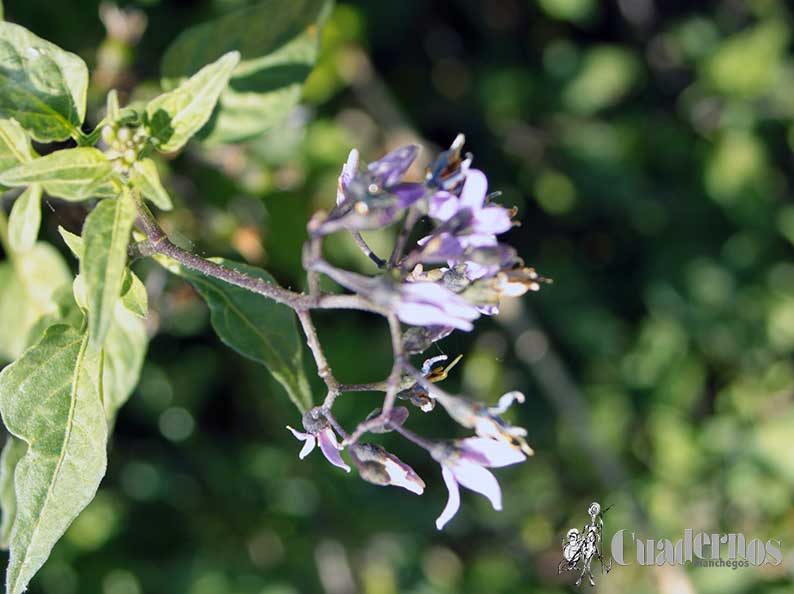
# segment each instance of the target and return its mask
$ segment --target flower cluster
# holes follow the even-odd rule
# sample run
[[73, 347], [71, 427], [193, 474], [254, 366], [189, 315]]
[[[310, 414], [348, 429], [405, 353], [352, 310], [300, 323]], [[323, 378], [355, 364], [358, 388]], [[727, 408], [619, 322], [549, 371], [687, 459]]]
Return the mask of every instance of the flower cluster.
[[[318, 441], [327, 461], [350, 472], [339, 451], [346, 447], [362, 479], [377, 485], [395, 485], [421, 495], [426, 485], [413, 469], [377, 444], [360, 442], [365, 433], [396, 432], [425, 449], [440, 466], [450, 500], [436, 522], [441, 530], [456, 513], [460, 505], [459, 485], [487, 496], [495, 510], [501, 509], [501, 491], [494, 475], [488, 469], [520, 463], [533, 453], [526, 441], [527, 431], [506, 422], [502, 416], [513, 402], [524, 402], [524, 395], [514, 391], [503, 395], [496, 406], [449, 394], [436, 386], [460, 359], [460, 355], [446, 365], [446, 355], [426, 359], [420, 370], [412, 368], [409, 356], [421, 353], [455, 330], [470, 331], [479, 316], [497, 314], [502, 299], [538, 290], [545, 280], [521, 261], [514, 249], [498, 239], [515, 225], [516, 210], [496, 203], [497, 193], [489, 193], [487, 175], [472, 166], [472, 155], [462, 153], [464, 138], [460, 134], [449, 148], [428, 165], [423, 181], [404, 180], [419, 152], [417, 145], [406, 145], [363, 167], [357, 150], [351, 151], [338, 179], [336, 206], [328, 213], [318, 213], [307, 226], [312, 246], [306, 265], [314, 274], [323, 274], [357, 296], [373, 310], [390, 319], [395, 367], [387, 380], [358, 388], [386, 393], [385, 401], [349, 435], [332, 415], [333, 402], [347, 387], [326, 379], [330, 392], [324, 403], [303, 415], [304, 432], [289, 428], [297, 438], [306, 442], [299, 457], [307, 455]], [[407, 401], [426, 414], [438, 404], [454, 420], [475, 435], [457, 440], [426, 440], [405, 427], [409, 409], [393, 406], [396, 399]], [[381, 270], [370, 276], [338, 268], [322, 259], [321, 242], [327, 234], [346, 231]], [[403, 223], [389, 258], [383, 260], [370, 250], [360, 232], [384, 227], [399, 222]], [[421, 221], [424, 233], [415, 233]]]

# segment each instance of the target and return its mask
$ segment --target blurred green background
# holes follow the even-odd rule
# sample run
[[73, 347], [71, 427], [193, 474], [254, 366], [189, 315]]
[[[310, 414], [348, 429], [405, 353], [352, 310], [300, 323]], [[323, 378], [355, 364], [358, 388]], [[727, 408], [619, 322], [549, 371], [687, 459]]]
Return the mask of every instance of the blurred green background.
[[[573, 591], [571, 575], [557, 577], [561, 538], [569, 527], [583, 525], [590, 500], [615, 507], [606, 516], [606, 537], [625, 527], [651, 538], [679, 538], [684, 528], [782, 540], [784, 564], [747, 569], [618, 567], [598, 580], [597, 591], [643, 593], [794, 593], [794, 204], [790, 198], [794, 172], [794, 69], [791, 8], [783, 0], [664, 1], [528, 0], [359, 2], [339, 2], [323, 34], [323, 54], [304, 92], [304, 101], [285, 125], [255, 142], [211, 151], [189, 150], [168, 164], [167, 186], [178, 206], [160, 219], [173, 236], [203, 255], [226, 255], [266, 267], [286, 286], [301, 288], [300, 249], [310, 213], [334, 204], [337, 171], [354, 145], [371, 161], [403, 141], [423, 142], [422, 164], [461, 131], [504, 205], [518, 205], [521, 224], [506, 240], [554, 284], [505, 307], [502, 315], [439, 343], [442, 352], [465, 357], [443, 387], [489, 402], [514, 387], [529, 397], [508, 418], [527, 429], [536, 454], [528, 463], [496, 471], [505, 493], [505, 510], [498, 514], [478, 495], [464, 491], [462, 511], [442, 534], [432, 524], [447, 499], [439, 467], [413, 445], [387, 435], [384, 444], [416, 469], [429, 485], [424, 496], [375, 487], [328, 465], [318, 453], [298, 461], [299, 444], [283, 427], [300, 423], [296, 411], [265, 370], [224, 348], [211, 331], [205, 306], [189, 286], [147, 262], [137, 265], [151, 295], [150, 352], [137, 393], [121, 412], [112, 442], [109, 471], [96, 499], [73, 525], [31, 587], [36, 594], [284, 594], [557, 593]], [[91, 1], [6, 1], [6, 17], [86, 59], [92, 69], [94, 114], [111, 86], [143, 96], [155, 90], [161, 53], [180, 30], [244, 4], [243, 0], [138, 0], [118, 14]], [[386, 325], [361, 313], [318, 314], [318, 327], [337, 377], [348, 383], [381, 379], [391, 366]], [[55, 227], [79, 229], [84, 207], [50, 200], [42, 233], [65, 253]], [[439, 408], [430, 415], [413, 412], [408, 425], [425, 436], [464, 436]], [[377, 395], [352, 394], [339, 398], [337, 417], [349, 427], [379, 404]], [[328, 257], [336, 263], [373, 272], [348, 237], [328, 241]], [[392, 238], [389, 230], [367, 235], [377, 249]]]

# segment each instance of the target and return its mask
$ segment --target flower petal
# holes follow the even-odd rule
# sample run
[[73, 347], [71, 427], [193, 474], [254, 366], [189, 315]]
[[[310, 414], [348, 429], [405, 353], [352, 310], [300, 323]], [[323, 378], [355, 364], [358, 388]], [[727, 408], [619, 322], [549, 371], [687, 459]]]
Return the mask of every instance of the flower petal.
[[505, 232], [512, 228], [512, 223], [509, 212], [506, 208], [499, 206], [490, 206], [477, 211], [473, 218], [472, 227], [476, 233], [493, 234], [500, 234]]
[[302, 432], [296, 430], [290, 426], [285, 426], [298, 440], [305, 441], [310, 438], [314, 439], [312, 435], [308, 433]]
[[466, 207], [476, 211], [482, 208], [487, 192], [488, 183], [485, 175], [482, 171], [475, 169], [468, 170], [461, 194], [460, 201], [461, 207]]
[[442, 221], [446, 221], [456, 214], [459, 209], [459, 199], [451, 193], [445, 191], [441, 191], [433, 195], [430, 199], [428, 209], [428, 215], [432, 218]]
[[302, 449], [299, 454], [299, 459], [304, 459], [310, 453], [313, 451], [316, 445], [316, 440], [314, 436], [309, 436], [306, 440]]
[[422, 494], [425, 486], [424, 482], [411, 467], [399, 460], [396, 456], [390, 455], [384, 461], [384, 465], [389, 476], [390, 484], [404, 488], [418, 495]]
[[427, 376], [430, 372], [433, 366], [437, 363], [441, 361], [446, 361], [449, 356], [441, 354], [427, 359], [423, 362], [421, 370], [422, 371], [422, 375]]
[[455, 479], [462, 485], [467, 488], [483, 495], [489, 499], [494, 509], [498, 511], [502, 510], [501, 490], [497, 480], [492, 473], [482, 466], [464, 458], [459, 459], [452, 467]]
[[471, 322], [454, 317], [447, 314], [437, 307], [425, 304], [409, 303], [403, 303], [397, 306], [396, 314], [401, 321], [406, 324], [418, 326], [435, 326], [439, 325], [450, 326], [461, 330], [468, 331], [472, 330], [473, 326]]
[[346, 164], [343, 165], [342, 170], [338, 179], [337, 194], [336, 204], [339, 205], [344, 201], [346, 197], [345, 192], [346, 188], [357, 172], [359, 159], [359, 152], [355, 148], [350, 151]]
[[318, 433], [318, 439], [320, 447], [326, 459], [333, 465], [343, 469], [347, 472], [351, 472], [351, 468], [344, 462], [339, 453], [339, 446], [334, 433], [330, 427], [327, 427]]
[[442, 466], [442, 474], [449, 493], [448, 501], [443, 511], [436, 521], [436, 526], [438, 530], [442, 530], [447, 523], [453, 518], [459, 509], [460, 505], [460, 496], [458, 484], [452, 471], [447, 466]]
[[496, 440], [488, 438], [476, 437], [472, 437], [461, 440], [459, 445], [463, 456], [470, 459], [474, 462], [481, 465], [491, 467], [502, 467], [522, 462], [527, 458], [523, 453], [509, 444], [505, 441]]
[[375, 181], [386, 187], [396, 184], [418, 155], [419, 149], [418, 145], [413, 144], [406, 145], [392, 151], [380, 159], [369, 164], [368, 169]]

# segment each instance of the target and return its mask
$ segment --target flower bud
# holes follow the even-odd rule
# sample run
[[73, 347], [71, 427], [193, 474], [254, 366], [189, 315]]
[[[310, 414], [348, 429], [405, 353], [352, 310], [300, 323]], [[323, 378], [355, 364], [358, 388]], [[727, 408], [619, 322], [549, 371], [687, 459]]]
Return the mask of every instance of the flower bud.
[[[405, 407], [399, 406], [392, 409], [388, 419], [381, 424], [368, 430], [374, 433], [385, 433], [393, 431], [396, 428], [402, 426], [409, 416], [409, 410]], [[366, 421], [376, 418], [381, 415], [381, 409], [379, 408], [374, 410], [367, 416]]]
[[362, 479], [380, 486], [392, 485], [401, 487], [416, 494], [423, 494], [425, 482], [407, 465], [379, 445], [367, 443], [361, 443], [352, 447], [351, 455]]

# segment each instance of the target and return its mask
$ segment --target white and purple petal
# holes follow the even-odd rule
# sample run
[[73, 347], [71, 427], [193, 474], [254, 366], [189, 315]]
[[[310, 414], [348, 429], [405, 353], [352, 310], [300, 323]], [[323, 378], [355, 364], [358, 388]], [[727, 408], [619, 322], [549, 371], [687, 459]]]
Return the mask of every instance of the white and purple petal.
[[460, 494], [458, 484], [452, 471], [447, 466], [442, 466], [442, 475], [448, 490], [448, 501], [440, 516], [436, 519], [436, 526], [438, 530], [442, 530], [447, 523], [453, 518], [459, 509], [460, 505]]
[[289, 426], [285, 427], [298, 439], [305, 442], [299, 454], [299, 459], [303, 459], [316, 447], [316, 440], [314, 435], [307, 433], [298, 431]]
[[356, 174], [358, 169], [359, 157], [358, 150], [354, 148], [350, 152], [347, 161], [343, 166], [338, 180], [336, 204], [339, 205], [345, 200], [346, 196], [345, 192], [350, 182]]
[[522, 452], [503, 440], [495, 440], [490, 438], [476, 437], [464, 438], [459, 442], [459, 446], [462, 457], [483, 466], [494, 467], [502, 467], [522, 462], [527, 458]]
[[467, 488], [483, 495], [491, 502], [493, 508], [499, 512], [502, 508], [502, 503], [501, 490], [497, 480], [492, 473], [482, 466], [465, 458], [461, 458], [450, 465], [451, 470], [457, 482]]
[[339, 453], [340, 448], [333, 430], [329, 427], [320, 431], [317, 436], [321, 450], [328, 461], [335, 466], [343, 469], [347, 472], [351, 472], [351, 468], [344, 462]]

